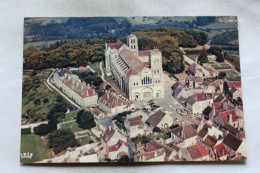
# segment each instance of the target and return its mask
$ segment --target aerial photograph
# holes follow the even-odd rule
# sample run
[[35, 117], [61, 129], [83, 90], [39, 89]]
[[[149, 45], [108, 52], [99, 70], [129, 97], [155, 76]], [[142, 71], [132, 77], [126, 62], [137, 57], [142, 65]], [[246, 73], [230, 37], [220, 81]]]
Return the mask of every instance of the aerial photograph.
[[158, 17], [140, 16], [131, 17], [37, 17], [24, 19], [23, 80], [21, 122], [21, 137], [20, 160], [22, 164], [35, 163], [80, 163], [165, 162], [219, 161], [235, 161], [247, 159], [243, 107], [238, 34], [239, 25], [236, 16], [162, 16]]

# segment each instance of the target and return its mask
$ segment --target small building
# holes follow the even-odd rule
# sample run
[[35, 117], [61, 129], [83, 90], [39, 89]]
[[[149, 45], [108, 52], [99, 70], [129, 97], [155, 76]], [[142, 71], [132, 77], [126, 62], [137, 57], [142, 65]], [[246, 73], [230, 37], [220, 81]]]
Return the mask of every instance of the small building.
[[186, 108], [190, 110], [193, 114], [201, 114], [204, 109], [208, 106], [212, 106], [211, 105], [213, 102], [212, 95], [204, 93], [197, 93], [193, 95], [188, 97], [186, 103]]
[[102, 96], [100, 97], [98, 103], [99, 103], [101, 108], [108, 112], [107, 116], [112, 116], [125, 111], [130, 111], [134, 108], [134, 104], [131, 102], [126, 101], [121, 95], [115, 92], [107, 92]]
[[152, 151], [146, 152], [141, 153], [134, 156], [134, 161], [137, 162], [164, 162], [165, 160], [166, 153], [164, 148], [158, 148], [160, 149], [156, 149]]
[[211, 158], [210, 158], [208, 153], [204, 147], [200, 144], [195, 144], [197, 145], [193, 145], [186, 148], [182, 148], [181, 151], [181, 158], [186, 160], [189, 161], [204, 161], [211, 160]]
[[148, 125], [149, 126], [155, 127], [164, 128], [170, 127], [173, 123], [173, 120], [171, 116], [167, 113], [163, 112], [160, 110], [158, 111], [149, 117], [146, 122]]
[[226, 149], [227, 149], [228, 155], [231, 158], [236, 156], [241, 155], [246, 157], [246, 147], [244, 138], [243, 140], [242, 140], [229, 133], [229, 134], [224, 137], [223, 143]]
[[223, 160], [227, 160], [228, 153], [224, 145], [222, 144], [224, 143], [221, 143], [215, 146], [216, 159], [223, 161]]
[[178, 155], [180, 148], [174, 145], [171, 147], [169, 147], [158, 142], [154, 141], [149, 141], [151, 142], [147, 143], [146, 148], [144, 150], [147, 152], [155, 151], [159, 149], [164, 149], [166, 153], [165, 158], [166, 161], [171, 161], [175, 160], [178, 156]]
[[129, 137], [132, 138], [137, 136], [138, 135], [143, 135], [145, 132], [146, 127], [145, 126], [143, 123], [142, 118], [141, 116], [137, 116], [135, 117], [126, 119], [125, 122], [126, 129], [128, 130]]
[[174, 143], [175, 143], [180, 147], [187, 147], [193, 145], [197, 143], [197, 139], [196, 141], [197, 135], [195, 129], [190, 125], [185, 125], [172, 129], [171, 133], [171, 137], [173, 138]]
[[128, 148], [128, 144], [125, 142], [121, 140], [117, 140], [119, 141], [114, 145], [108, 147], [108, 156], [111, 160], [120, 159], [120, 157], [124, 155], [128, 155], [129, 156]]

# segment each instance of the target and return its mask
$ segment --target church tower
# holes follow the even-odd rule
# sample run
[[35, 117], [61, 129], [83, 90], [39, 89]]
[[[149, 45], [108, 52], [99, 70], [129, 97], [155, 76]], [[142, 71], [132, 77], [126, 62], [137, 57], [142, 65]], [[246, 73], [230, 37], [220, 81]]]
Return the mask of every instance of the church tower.
[[127, 44], [130, 49], [132, 53], [138, 57], [138, 41], [136, 36], [132, 34], [128, 36], [127, 39]]

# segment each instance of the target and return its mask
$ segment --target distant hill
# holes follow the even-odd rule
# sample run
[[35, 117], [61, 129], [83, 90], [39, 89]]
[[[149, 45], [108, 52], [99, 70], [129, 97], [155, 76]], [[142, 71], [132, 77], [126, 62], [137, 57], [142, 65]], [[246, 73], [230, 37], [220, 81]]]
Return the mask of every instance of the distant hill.
[[[164, 26], [168, 27], [188, 29], [198, 29], [207, 32], [211, 37], [210, 32], [214, 30], [221, 30], [225, 29], [226, 25], [229, 27], [233, 24], [231, 20], [223, 20], [223, 17], [215, 17], [209, 16], [211, 17], [92, 17], [76, 18], [72, 17], [66, 18], [25, 18], [24, 25], [24, 43], [45, 41], [46, 42], [52, 40], [63, 40], [82, 39], [105, 38], [113, 38], [125, 36], [136, 30], [147, 28], [164, 27]], [[222, 23], [221, 28], [207, 28], [207, 26], [215, 23]], [[217, 35], [220, 32], [216, 32]]]

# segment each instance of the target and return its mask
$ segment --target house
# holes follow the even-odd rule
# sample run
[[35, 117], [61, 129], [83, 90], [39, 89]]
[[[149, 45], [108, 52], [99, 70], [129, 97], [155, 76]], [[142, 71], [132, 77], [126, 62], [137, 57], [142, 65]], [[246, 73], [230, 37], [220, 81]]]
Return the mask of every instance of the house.
[[116, 128], [115, 129], [111, 126], [109, 126], [109, 128], [102, 134], [101, 135], [101, 142], [106, 150], [108, 151], [108, 147], [117, 144], [118, 141], [121, 140], [125, 142], [127, 142], [127, 140], [125, 134], [124, 134]]
[[144, 150], [147, 152], [155, 151], [159, 149], [164, 149], [166, 153], [165, 158], [166, 162], [167, 161], [175, 160], [178, 156], [178, 155], [180, 148], [174, 145], [171, 147], [169, 147], [160, 143], [156, 141], [150, 141], [150, 142], [146, 144], [146, 148]]
[[207, 135], [207, 137], [203, 140], [202, 145], [207, 151], [208, 152], [210, 157], [214, 159], [215, 159], [215, 154], [214, 150], [216, 143], [217, 145], [218, 140], [215, 136]]
[[165, 160], [166, 152], [164, 148], [160, 148], [158, 149], [154, 149], [153, 151], [143, 152], [134, 156], [134, 161], [137, 162], [164, 162]]
[[191, 76], [198, 76], [203, 78], [204, 77], [211, 76], [209, 71], [208, 71], [198, 64], [193, 63], [193, 64], [190, 65], [187, 70], [186, 73]]
[[218, 129], [214, 124], [208, 124], [207, 122], [199, 126], [197, 130], [198, 130], [198, 134], [197, 139], [199, 143], [201, 143], [205, 140], [208, 135], [213, 136], [215, 136], [216, 139], [222, 139], [223, 137], [223, 132]]
[[241, 98], [242, 100], [242, 92], [241, 88], [237, 88], [233, 87], [229, 90], [229, 94], [231, 98], [237, 100], [235, 99]]
[[145, 127], [143, 123], [142, 118], [141, 116], [137, 116], [135, 117], [129, 118], [125, 120], [125, 126], [128, 131], [128, 134], [130, 138], [131, 138], [135, 137], [140, 134], [141, 135], [143, 135], [145, 132], [146, 127]]
[[96, 120], [100, 120], [106, 117], [105, 116], [103, 113], [100, 113], [102, 112], [95, 108], [93, 109], [92, 110], [93, 115], [94, 113], [94, 117]]
[[122, 140], [120, 138], [117, 143], [114, 145], [109, 146], [108, 149], [108, 156], [111, 160], [120, 159], [120, 157], [124, 155], [128, 155], [129, 156], [128, 148], [128, 144]]
[[171, 130], [171, 136], [173, 139], [174, 143], [175, 143], [180, 147], [187, 147], [193, 145], [197, 143], [197, 139], [196, 141], [197, 135], [195, 129], [190, 125], [185, 125], [178, 127]]
[[131, 102], [126, 101], [121, 95], [115, 92], [107, 92], [102, 96], [100, 97], [98, 103], [99, 103], [101, 108], [108, 112], [107, 116], [112, 116], [125, 111], [129, 111], [133, 109], [134, 108], [134, 104]]
[[195, 76], [191, 76], [193, 77], [190, 77], [186, 79], [185, 80], [185, 85], [189, 88], [191, 89], [198, 88], [203, 81], [200, 77]]
[[240, 155], [244, 156], [245, 158], [246, 156], [246, 150], [245, 139], [240, 139], [236, 137], [230, 133], [224, 137], [223, 143], [226, 149], [227, 149], [228, 155], [228, 156], [232, 158], [233, 157]]
[[171, 116], [167, 113], [163, 112], [160, 110], [158, 111], [149, 117], [146, 122], [148, 125], [149, 126], [155, 127], [164, 128], [170, 127], [173, 123], [173, 120]]
[[187, 161], [202, 161], [211, 160], [207, 151], [201, 144], [197, 144], [195, 145], [194, 145], [184, 148], [181, 149], [181, 158], [186, 160]]
[[237, 123], [240, 121], [237, 121], [238, 117], [234, 109], [230, 110], [229, 110], [221, 112], [215, 116], [214, 121], [213, 119], [214, 124], [215, 124], [220, 128], [218, 129], [222, 129], [225, 125], [226, 123], [231, 125], [232, 126], [236, 128], [240, 128], [241, 126], [241, 124]]
[[188, 97], [186, 102], [185, 107], [190, 110], [193, 114], [201, 114], [204, 109], [208, 106], [212, 106], [211, 105], [213, 102], [212, 96], [209, 94], [202, 93], [198, 93]]
[[215, 146], [216, 159], [223, 161], [223, 160], [227, 160], [228, 153], [224, 145], [222, 144], [224, 143], [221, 143]]

